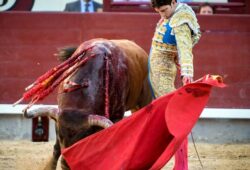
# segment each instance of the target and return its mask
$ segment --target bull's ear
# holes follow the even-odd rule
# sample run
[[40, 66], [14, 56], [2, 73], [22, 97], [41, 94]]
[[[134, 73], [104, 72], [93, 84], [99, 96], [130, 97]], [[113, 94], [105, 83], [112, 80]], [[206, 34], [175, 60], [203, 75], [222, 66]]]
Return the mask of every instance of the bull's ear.
[[54, 54], [57, 58], [59, 61], [64, 61], [71, 57], [74, 52], [76, 51], [77, 47], [78, 46], [68, 46], [60, 48], [59, 48], [57, 53]]
[[104, 128], [104, 129], [109, 127], [113, 125], [113, 122], [105, 117], [104, 116], [96, 115], [89, 115], [88, 118], [88, 122], [89, 126], [98, 126]]

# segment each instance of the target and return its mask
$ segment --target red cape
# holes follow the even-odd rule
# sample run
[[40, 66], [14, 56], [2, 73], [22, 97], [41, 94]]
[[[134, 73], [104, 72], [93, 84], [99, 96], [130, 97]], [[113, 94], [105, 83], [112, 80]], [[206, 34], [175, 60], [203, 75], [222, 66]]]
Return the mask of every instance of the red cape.
[[170, 159], [190, 132], [197, 121], [208, 100], [212, 87], [212, 86], [223, 87], [225, 86], [218, 77], [208, 75], [194, 83], [186, 85], [179, 89], [171, 93], [161, 97], [155, 100], [150, 104], [135, 113], [131, 116], [120, 121], [111, 127], [90, 136], [79, 141], [70, 147], [62, 150], [63, 156], [72, 170], [106, 170], [147, 170], [145, 169], [157, 170], [161, 169]]

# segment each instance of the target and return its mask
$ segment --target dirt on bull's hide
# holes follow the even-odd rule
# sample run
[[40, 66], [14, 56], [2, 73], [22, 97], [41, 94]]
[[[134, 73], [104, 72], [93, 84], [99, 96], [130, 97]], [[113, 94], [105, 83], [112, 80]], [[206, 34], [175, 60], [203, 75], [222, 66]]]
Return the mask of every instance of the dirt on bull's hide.
[[[0, 170], [39, 170], [41, 169], [52, 152], [54, 141], [48, 142], [41, 142], [19, 141], [0, 141]], [[200, 155], [205, 170], [245, 170], [250, 169], [250, 144], [214, 144], [200, 143], [196, 143], [198, 151]], [[197, 158], [194, 148], [192, 143], [190, 141], [189, 146], [189, 170], [198, 170], [202, 169]], [[173, 160], [163, 168], [164, 170], [172, 169]], [[57, 169], [60, 170], [59, 166]]]

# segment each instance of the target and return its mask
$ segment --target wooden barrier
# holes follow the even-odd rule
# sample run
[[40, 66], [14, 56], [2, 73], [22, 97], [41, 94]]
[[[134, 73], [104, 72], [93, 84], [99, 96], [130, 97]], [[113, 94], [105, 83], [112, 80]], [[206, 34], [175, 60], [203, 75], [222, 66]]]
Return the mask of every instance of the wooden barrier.
[[[154, 10], [149, 0], [147, 1], [143, 1], [123, 0], [103, 0], [103, 10], [106, 12], [154, 12]], [[228, 0], [228, 2], [224, 3], [217, 3], [219, 2], [210, 3], [214, 8], [214, 13], [219, 14], [250, 14], [250, 1], [246, 0]], [[205, 2], [184, 2], [186, 3], [193, 8], [193, 10], [197, 13], [198, 13], [199, 7]]]
[[[53, 55], [59, 47], [70, 45], [77, 45], [86, 40], [93, 38], [124, 39], [133, 40], [149, 52], [151, 41], [153, 34], [155, 25], [159, 18], [158, 14], [146, 13], [97, 13], [91, 14], [69, 13], [37, 13], [15, 12], [5, 12], [0, 14], [0, 103], [5, 104], [9, 104], [14, 102], [20, 98], [25, 87], [30, 84], [39, 76], [51, 68], [59, 63]], [[194, 49], [195, 78], [199, 78], [205, 74], [219, 74], [225, 77], [225, 81], [229, 87], [213, 91], [208, 107], [215, 108], [250, 108], [250, 82], [249, 78], [250, 68], [250, 50], [250, 15], [215, 15], [211, 16], [197, 16], [203, 32], [203, 34], [199, 44]], [[56, 104], [55, 93], [43, 101], [44, 104]]]

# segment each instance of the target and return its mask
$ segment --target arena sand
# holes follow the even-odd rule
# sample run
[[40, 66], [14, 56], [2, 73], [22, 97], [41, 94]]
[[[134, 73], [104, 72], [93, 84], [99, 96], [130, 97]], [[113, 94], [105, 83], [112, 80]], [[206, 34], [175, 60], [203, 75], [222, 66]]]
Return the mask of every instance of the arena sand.
[[[45, 163], [49, 157], [52, 153], [52, 149], [55, 141], [45, 142], [35, 142], [19, 140], [17, 141], [14, 140], [10, 141], [4, 140], [0, 140], [0, 170], [38, 170], [43, 169]], [[197, 149], [199, 153], [201, 160], [205, 170], [250, 170], [250, 144], [214, 144], [200, 143], [196, 143]], [[192, 170], [202, 170], [202, 169], [194, 149], [193, 143], [189, 142], [189, 169]], [[172, 160], [161, 170], [170, 170], [172, 166], [173, 162]], [[60, 170], [59, 166], [56, 170]]]

